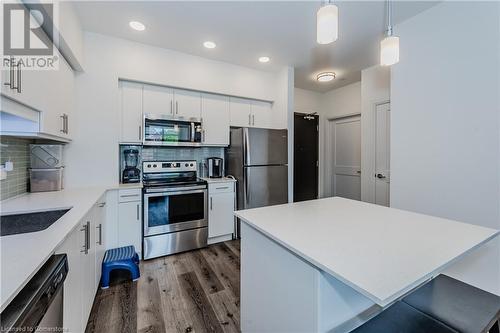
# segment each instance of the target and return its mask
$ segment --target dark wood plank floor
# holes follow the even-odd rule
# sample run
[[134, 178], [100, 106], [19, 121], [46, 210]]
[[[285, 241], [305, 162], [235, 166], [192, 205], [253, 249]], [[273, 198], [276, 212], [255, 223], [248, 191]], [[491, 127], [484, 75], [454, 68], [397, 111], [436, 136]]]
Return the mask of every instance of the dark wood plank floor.
[[98, 290], [86, 329], [86, 333], [95, 332], [99, 333], [156, 332], [240, 332], [240, 245], [238, 240], [216, 244], [198, 250], [141, 262], [141, 278], [136, 282], [125, 281], [119, 275], [107, 290]]

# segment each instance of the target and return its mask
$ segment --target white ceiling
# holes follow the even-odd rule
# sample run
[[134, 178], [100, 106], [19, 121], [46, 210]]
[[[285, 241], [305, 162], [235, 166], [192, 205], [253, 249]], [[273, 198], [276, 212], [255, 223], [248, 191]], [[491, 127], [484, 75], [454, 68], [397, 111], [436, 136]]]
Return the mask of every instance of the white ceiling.
[[[88, 1], [76, 3], [76, 7], [85, 30], [123, 38], [204, 57], [258, 69], [275, 71], [287, 65], [295, 67], [295, 87], [324, 92], [360, 80], [360, 70], [378, 63], [378, 44], [384, 30], [385, 6], [384, 1], [335, 1], [339, 8], [339, 38], [335, 43], [327, 45], [317, 45], [316, 40], [316, 12], [322, 1], [278, 1], [274, 2], [262, 1], [202, 1], [198, 2], [188, 1]], [[403, 21], [435, 5], [435, 1], [403, 1], [393, 3], [394, 23]], [[324, 70], [335, 71], [338, 78], [329, 83], [317, 83], [314, 78], [317, 73]], [[146, 24], [146, 30], [142, 32], [133, 31], [127, 24], [133, 19]], [[202, 43], [208, 39], [217, 43], [217, 47], [211, 50], [203, 48]], [[271, 56], [271, 62], [262, 65], [256, 60], [263, 55]]]

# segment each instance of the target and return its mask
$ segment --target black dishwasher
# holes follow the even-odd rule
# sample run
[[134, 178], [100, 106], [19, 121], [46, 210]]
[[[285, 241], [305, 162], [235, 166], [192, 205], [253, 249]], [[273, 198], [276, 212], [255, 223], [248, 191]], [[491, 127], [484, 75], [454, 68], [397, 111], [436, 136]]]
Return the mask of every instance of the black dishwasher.
[[58, 254], [50, 257], [44, 265], [40, 268], [19, 293], [2, 312], [0, 316], [0, 322], [1, 332], [42, 332], [46, 331], [57, 332], [63, 330], [63, 285], [68, 271], [67, 254]]

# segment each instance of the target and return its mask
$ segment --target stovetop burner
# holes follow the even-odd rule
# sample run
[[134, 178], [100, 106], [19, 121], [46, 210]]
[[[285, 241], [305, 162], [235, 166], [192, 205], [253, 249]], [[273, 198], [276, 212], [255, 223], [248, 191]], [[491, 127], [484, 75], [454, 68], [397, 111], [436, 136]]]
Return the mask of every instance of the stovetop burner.
[[194, 178], [196, 179], [188, 180], [178, 180], [166, 179], [144, 180], [142, 184], [146, 187], [170, 187], [185, 186], [198, 185], [202, 185], [207, 184], [205, 180], [198, 178]]
[[196, 161], [143, 161], [143, 185], [146, 187], [168, 187], [189, 186], [206, 184], [205, 181], [197, 177], [196, 165], [197, 166]]

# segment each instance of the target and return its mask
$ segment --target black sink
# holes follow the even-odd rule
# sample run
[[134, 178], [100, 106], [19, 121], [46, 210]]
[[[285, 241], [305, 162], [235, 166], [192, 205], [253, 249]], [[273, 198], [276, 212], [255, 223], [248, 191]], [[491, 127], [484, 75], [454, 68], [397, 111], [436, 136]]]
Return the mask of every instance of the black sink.
[[41, 212], [10, 215], [5, 215], [0, 217], [0, 232], [1, 236], [35, 232], [43, 230], [47, 228], [59, 219], [71, 209], [62, 209], [60, 210], [54, 210]]

